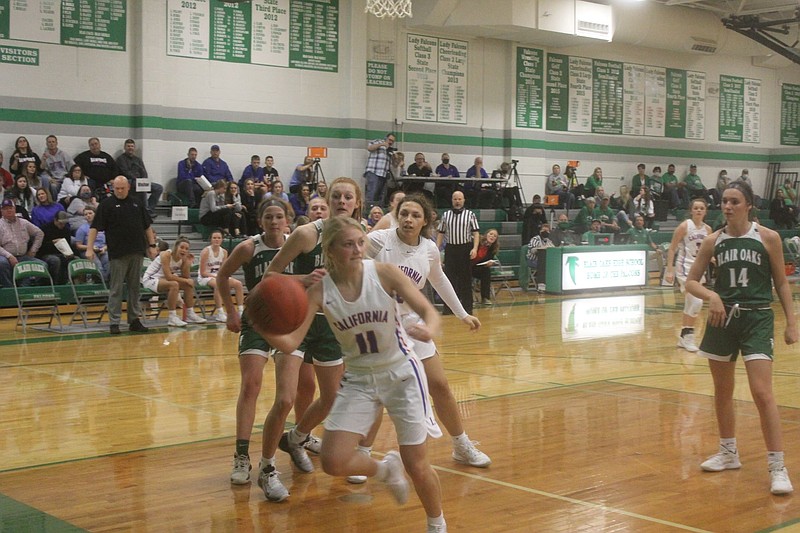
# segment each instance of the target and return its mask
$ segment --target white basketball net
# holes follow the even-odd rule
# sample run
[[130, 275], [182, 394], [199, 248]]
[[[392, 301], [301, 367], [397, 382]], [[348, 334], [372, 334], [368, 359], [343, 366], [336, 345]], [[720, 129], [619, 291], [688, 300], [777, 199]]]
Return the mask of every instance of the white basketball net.
[[412, 5], [411, 0], [366, 0], [366, 4], [365, 13], [371, 13], [379, 18], [389, 17], [393, 19], [395, 18], [412, 17]]

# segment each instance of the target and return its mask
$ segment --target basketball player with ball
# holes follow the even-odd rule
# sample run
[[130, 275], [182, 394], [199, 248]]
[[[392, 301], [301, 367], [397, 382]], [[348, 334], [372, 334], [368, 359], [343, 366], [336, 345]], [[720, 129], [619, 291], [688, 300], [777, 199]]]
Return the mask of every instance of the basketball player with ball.
[[[406, 275], [396, 266], [366, 259], [367, 236], [359, 222], [347, 216], [336, 216], [327, 221], [322, 232], [322, 250], [328, 274], [308, 289], [309, 304], [306, 319], [299, 329], [287, 335], [276, 335], [265, 330], [257, 320], [253, 325], [278, 349], [288, 354], [299, 346], [307, 332], [318, 320], [317, 313], [321, 311], [341, 346], [347, 366], [333, 405], [325, 421], [325, 434], [321, 451], [321, 460], [324, 471], [333, 476], [373, 476], [385, 483], [399, 504], [407, 502], [408, 486], [403, 469], [409, 474], [426, 513], [428, 532], [446, 532], [439, 480], [428, 459], [427, 438], [438, 430], [426, 392], [424, 368], [414, 352], [410, 336], [422, 342], [429, 342], [439, 330], [441, 320], [438, 313]], [[355, 450], [359, 440], [365, 436], [385, 406], [395, 426], [400, 452], [390, 451], [381, 462]], [[404, 329], [396, 297], [402, 299], [422, 320]], [[337, 185], [332, 186], [332, 204], [335, 209]]]

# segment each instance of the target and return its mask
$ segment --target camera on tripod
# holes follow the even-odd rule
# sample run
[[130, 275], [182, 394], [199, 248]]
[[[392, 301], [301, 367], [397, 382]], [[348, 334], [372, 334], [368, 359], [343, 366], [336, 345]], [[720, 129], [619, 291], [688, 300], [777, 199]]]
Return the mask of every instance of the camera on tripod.
[[322, 159], [318, 158], [314, 158], [313, 161], [315, 163], [320, 163], [320, 160]]
[[511, 162], [513, 164], [518, 164], [519, 162], [519, 160], [516, 160], [512, 159]]

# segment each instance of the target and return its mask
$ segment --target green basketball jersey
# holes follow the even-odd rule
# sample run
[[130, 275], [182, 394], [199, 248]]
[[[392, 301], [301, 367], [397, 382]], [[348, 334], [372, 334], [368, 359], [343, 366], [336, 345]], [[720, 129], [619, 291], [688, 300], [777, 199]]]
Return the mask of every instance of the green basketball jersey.
[[726, 304], [740, 304], [744, 307], [768, 307], [772, 299], [772, 282], [770, 261], [757, 224], [751, 222], [751, 229], [742, 237], [732, 237], [723, 231], [718, 236], [713, 249], [717, 264], [715, 290]]
[[[250, 238], [254, 244], [254, 250], [252, 259], [242, 267], [245, 275], [245, 284], [249, 290], [252, 290], [258, 282], [260, 282], [269, 265], [281, 248], [272, 248], [264, 244], [263, 235], [257, 235]], [[292, 263], [285, 269], [284, 273], [292, 273]]]
[[321, 243], [321, 236], [324, 220], [320, 219], [311, 223], [315, 227], [317, 234], [317, 244], [309, 253], [302, 253], [295, 258], [294, 263], [294, 268], [293, 273], [302, 275], [312, 273], [315, 269], [324, 267], [323, 262]]

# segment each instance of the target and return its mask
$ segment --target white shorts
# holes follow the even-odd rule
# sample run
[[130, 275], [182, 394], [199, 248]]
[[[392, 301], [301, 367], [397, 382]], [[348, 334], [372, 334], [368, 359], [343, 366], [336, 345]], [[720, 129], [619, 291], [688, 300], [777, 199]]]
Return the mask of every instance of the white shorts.
[[433, 411], [427, 395], [427, 379], [421, 362], [414, 356], [402, 363], [388, 370], [371, 374], [354, 374], [345, 370], [341, 386], [324, 426], [327, 431], [346, 431], [366, 436], [384, 406], [395, 426], [399, 445], [420, 445], [430, 436], [438, 439], [442, 433], [434, 417]]
[[161, 278], [155, 278], [150, 277], [142, 279], [142, 283], [143, 287], [155, 293], [158, 293], [158, 283]]
[[199, 286], [203, 285], [208, 286], [210, 281], [216, 279], [216, 277], [202, 277], [198, 276], [197, 281], [197, 285], [195, 286]]
[[[420, 360], [424, 360], [434, 356], [437, 352], [436, 344], [432, 341], [422, 341], [415, 339], [409, 337], [413, 344], [413, 350]], [[418, 324], [425, 324], [421, 317], [415, 313], [410, 313], [402, 316], [402, 326], [407, 329], [411, 326]]]

